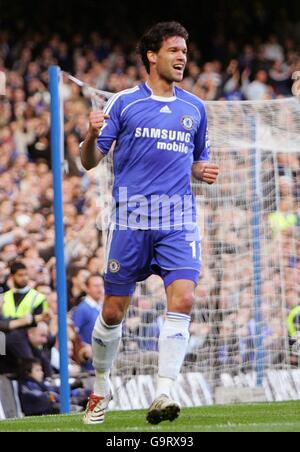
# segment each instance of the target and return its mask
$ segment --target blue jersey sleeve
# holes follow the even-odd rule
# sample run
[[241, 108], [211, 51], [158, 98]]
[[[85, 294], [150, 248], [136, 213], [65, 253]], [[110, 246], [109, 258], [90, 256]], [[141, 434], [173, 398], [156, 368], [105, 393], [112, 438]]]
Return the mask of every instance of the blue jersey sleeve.
[[208, 161], [210, 158], [210, 146], [208, 130], [207, 115], [206, 111], [203, 105], [202, 111], [202, 115], [201, 119], [195, 138], [194, 143], [195, 147], [194, 152], [194, 163], [204, 161]]
[[113, 143], [117, 140], [121, 127], [120, 121], [121, 115], [121, 100], [118, 96], [114, 96], [107, 104], [103, 112], [111, 117], [106, 120], [102, 129], [101, 130], [97, 140], [97, 147], [103, 154], [107, 155]]

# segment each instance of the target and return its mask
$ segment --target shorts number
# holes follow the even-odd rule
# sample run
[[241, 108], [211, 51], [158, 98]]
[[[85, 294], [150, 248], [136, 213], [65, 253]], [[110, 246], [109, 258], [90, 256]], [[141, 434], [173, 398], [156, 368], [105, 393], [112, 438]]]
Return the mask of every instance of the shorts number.
[[196, 259], [197, 257], [197, 242], [195, 241], [193, 242], [191, 242], [190, 245], [192, 249], [192, 255], [193, 259]]

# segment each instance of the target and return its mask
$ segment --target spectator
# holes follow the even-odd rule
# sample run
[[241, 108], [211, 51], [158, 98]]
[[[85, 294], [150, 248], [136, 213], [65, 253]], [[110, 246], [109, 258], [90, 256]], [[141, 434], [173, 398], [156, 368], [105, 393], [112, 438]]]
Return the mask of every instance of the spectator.
[[295, 212], [295, 208], [294, 199], [292, 196], [288, 196], [281, 199], [280, 203], [279, 210], [270, 214], [269, 217], [269, 221], [273, 231], [274, 236], [275, 236], [283, 232], [287, 231], [291, 228], [296, 227], [298, 223], [298, 218]]
[[292, 366], [293, 365], [298, 367], [300, 355], [300, 305], [293, 308], [289, 313], [287, 321], [289, 338], [289, 341], [291, 352], [290, 358]]
[[7, 352], [6, 356], [0, 359], [0, 374], [17, 374], [18, 368], [24, 360], [29, 359], [36, 358], [40, 360], [42, 364], [44, 374], [48, 377], [51, 377], [52, 371], [50, 363], [49, 352], [54, 345], [55, 339], [49, 336], [49, 329], [47, 324], [41, 321], [36, 327], [27, 330], [23, 329], [9, 333], [6, 337], [6, 344]]
[[283, 60], [276, 60], [273, 65], [269, 72], [270, 83], [273, 87], [276, 94], [277, 95], [289, 96], [291, 89], [291, 71], [287, 65], [285, 64]]
[[[91, 345], [82, 342], [79, 335], [76, 330], [71, 319], [68, 319], [68, 342], [69, 370], [70, 376], [77, 377], [81, 373], [82, 369], [89, 371], [93, 369], [91, 365], [92, 351]], [[55, 373], [59, 374], [60, 370], [60, 359], [59, 342], [57, 338], [55, 345], [51, 350], [51, 365]]]
[[266, 100], [270, 92], [267, 82], [268, 82], [268, 73], [264, 70], [260, 69], [255, 76], [255, 80], [250, 83], [245, 79], [243, 89], [246, 99], [251, 101]]
[[[86, 282], [86, 292], [87, 294], [78, 306], [73, 310], [72, 319], [82, 341], [87, 344], [92, 344], [92, 334], [94, 327], [96, 321], [102, 308], [104, 300], [104, 286], [103, 279], [100, 275], [94, 274], [89, 276]], [[87, 371], [92, 369], [91, 363], [88, 363], [84, 366]]]
[[15, 262], [11, 267], [11, 280], [13, 288], [3, 294], [3, 300], [1, 310], [1, 314], [2, 318], [7, 320], [21, 318], [27, 315], [31, 315], [36, 316], [45, 313], [48, 308], [47, 302], [45, 296], [28, 286], [29, 280], [28, 271], [25, 265], [20, 262]]
[[[25, 416], [31, 416], [52, 415], [60, 413], [60, 390], [49, 381], [44, 379], [44, 374], [41, 363], [38, 359], [30, 359], [23, 362], [19, 374], [19, 394], [22, 410]], [[85, 407], [91, 391], [83, 387], [83, 383], [79, 380], [78, 380], [71, 384], [71, 411], [76, 412], [83, 411], [83, 407]]]
[[283, 60], [284, 56], [284, 52], [282, 47], [280, 44], [276, 35], [272, 34], [273, 35], [270, 35], [268, 40], [264, 47], [264, 56], [266, 60], [273, 61]]
[[82, 340], [86, 343], [91, 344], [92, 338], [92, 332], [96, 321], [102, 308], [104, 300], [104, 288], [103, 279], [101, 275], [94, 274], [89, 276], [86, 282], [86, 292], [87, 294], [78, 306], [74, 310], [72, 316], [73, 321], [78, 330], [80, 336]]
[[20, 370], [19, 387], [19, 394], [22, 410], [25, 416], [35, 416], [59, 414], [60, 410], [59, 401], [59, 394], [52, 389], [52, 392], [46, 385], [44, 379], [44, 374], [41, 362], [37, 359], [28, 359], [23, 362]]
[[33, 319], [32, 315], [27, 315], [27, 316], [14, 320], [1, 320], [0, 318], [0, 331], [5, 333], [9, 333], [10, 331], [17, 330], [17, 329], [29, 327], [33, 323]]
[[9, 276], [9, 270], [6, 266], [5, 263], [0, 261], [0, 298], [3, 293], [8, 291], [9, 289], [7, 283]]
[[[16, 228], [15, 230], [9, 233], [4, 234], [0, 236], [0, 249], [8, 245], [12, 244], [16, 240], [25, 238], [27, 234], [20, 228]], [[3, 208], [3, 203], [2, 206]]]
[[68, 278], [69, 279], [68, 288], [68, 292], [69, 310], [73, 307], [78, 305], [85, 296], [86, 294], [86, 287], [85, 282], [90, 275], [88, 271], [76, 265], [71, 267], [70, 266]]
[[102, 261], [97, 256], [93, 256], [91, 257], [90, 257], [87, 263], [87, 269], [90, 273], [91, 274], [96, 274], [100, 272], [102, 265]]

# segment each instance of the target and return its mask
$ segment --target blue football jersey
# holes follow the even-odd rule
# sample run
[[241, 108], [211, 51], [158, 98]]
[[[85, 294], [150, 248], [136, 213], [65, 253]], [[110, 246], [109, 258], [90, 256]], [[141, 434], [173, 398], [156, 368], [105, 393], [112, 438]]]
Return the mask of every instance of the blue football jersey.
[[[118, 93], [109, 100], [104, 111], [110, 118], [104, 124], [97, 141], [97, 147], [103, 154], [107, 154], [115, 142], [113, 157], [115, 181], [114, 179], [113, 196], [115, 203], [115, 223], [128, 228], [135, 224], [142, 229], [163, 227], [169, 223], [173, 226], [179, 223], [191, 223], [196, 221], [196, 204], [191, 188], [191, 177], [192, 165], [196, 162], [209, 160], [210, 149], [207, 125], [207, 117], [204, 103], [197, 97], [175, 86], [173, 97], [163, 97], [155, 96], [147, 84], [143, 83], [131, 89]], [[131, 225], [130, 219], [134, 220]]]

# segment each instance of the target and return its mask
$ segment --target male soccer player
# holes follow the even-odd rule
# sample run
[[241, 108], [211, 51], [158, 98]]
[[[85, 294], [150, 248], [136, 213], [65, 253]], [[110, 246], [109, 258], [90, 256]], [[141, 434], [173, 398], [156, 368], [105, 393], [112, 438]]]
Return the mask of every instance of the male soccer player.
[[189, 339], [189, 327], [195, 287], [198, 283], [201, 263], [200, 237], [196, 221], [195, 201], [191, 191], [190, 179], [192, 174], [198, 180], [211, 184], [216, 181], [219, 171], [218, 166], [209, 162], [209, 146], [206, 111], [203, 102], [198, 98], [174, 85], [182, 81], [187, 60], [187, 47], [188, 33], [178, 22], [168, 22], [155, 25], [142, 38], [139, 45], [139, 51], [149, 75], [147, 82], [115, 95], [107, 104], [103, 112], [90, 113], [90, 127], [81, 152], [82, 163], [87, 170], [94, 168], [109, 151], [114, 143], [114, 170], [115, 180], [113, 190], [115, 205], [112, 225], [108, 236], [107, 263], [105, 271], [105, 300], [102, 313], [97, 320], [93, 334], [93, 350], [96, 375], [94, 394], [89, 401], [84, 419], [87, 424], [102, 423], [111, 395], [109, 375], [118, 349], [122, 333], [122, 323], [138, 281], [144, 280], [152, 274], [161, 275], [165, 285], [167, 301], [167, 315], [159, 338], [159, 368], [156, 397], [148, 412], [147, 419], [153, 425], [165, 420], [173, 421], [179, 414], [181, 406], [170, 398], [170, 390], [181, 369]]

